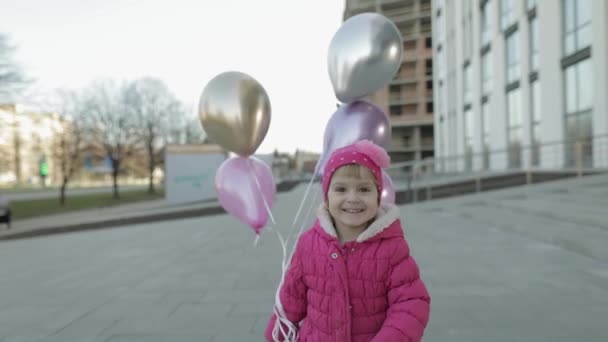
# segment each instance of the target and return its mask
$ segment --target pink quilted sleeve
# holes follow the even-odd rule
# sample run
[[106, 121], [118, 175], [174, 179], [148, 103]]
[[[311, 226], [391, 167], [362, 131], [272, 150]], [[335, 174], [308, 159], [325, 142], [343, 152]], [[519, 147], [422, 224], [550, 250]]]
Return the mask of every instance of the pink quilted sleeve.
[[[300, 249], [300, 241], [299, 241], [286, 274], [285, 279], [280, 291], [280, 299], [287, 318], [296, 325], [306, 316], [306, 288], [303, 279], [302, 263]], [[273, 342], [272, 333], [275, 323], [277, 319], [276, 315], [272, 314], [268, 323], [265, 333], [266, 341]], [[284, 341], [281, 337], [280, 341]]]
[[395, 256], [390, 272], [388, 284], [388, 296], [389, 306], [386, 319], [381, 329], [372, 341], [377, 342], [407, 341], [414, 342], [421, 341], [429, 319], [430, 311], [430, 296], [424, 283], [420, 277], [418, 265], [413, 257], [409, 253], [409, 249], [406, 242], [403, 239], [403, 246], [399, 248]]

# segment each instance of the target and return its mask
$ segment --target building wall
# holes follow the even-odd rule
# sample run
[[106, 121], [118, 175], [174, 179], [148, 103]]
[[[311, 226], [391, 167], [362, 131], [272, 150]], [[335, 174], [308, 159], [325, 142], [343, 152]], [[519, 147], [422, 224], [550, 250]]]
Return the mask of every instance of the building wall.
[[377, 12], [392, 20], [400, 31], [403, 39], [403, 49], [404, 55], [400, 69], [390, 84], [371, 95], [367, 99], [380, 107], [390, 118], [392, 129], [392, 140], [388, 150], [393, 162], [419, 160], [426, 157], [432, 157], [435, 150], [433, 122], [433, 90], [432, 75], [433, 71], [431, 6], [431, 0], [346, 0], [344, 20], [358, 14], [368, 12]]
[[4, 126], [0, 135], [0, 151], [2, 155], [0, 169], [0, 182], [5, 183], [32, 184], [36, 185], [40, 183], [39, 170], [41, 158], [45, 157], [49, 167], [49, 176], [46, 185], [58, 182], [59, 172], [58, 166], [53, 157], [53, 148], [57, 142], [57, 137], [64, 131], [64, 126], [57, 114], [37, 112], [23, 108], [18, 105], [1, 105], [0, 110], [0, 122]]
[[[608, 25], [605, 19], [608, 15], [608, 3], [603, 0], [573, 0], [574, 5], [581, 1], [588, 1], [591, 5], [591, 22], [592, 40], [587, 53], [584, 45], [570, 53], [565, 53], [564, 22], [571, 15], [564, 12], [562, 0], [503, 0], [513, 5], [511, 23], [502, 28], [502, 0], [477, 1], [467, 0], [458, 3], [445, 0], [434, 0], [432, 13], [434, 30], [433, 49], [435, 56], [434, 93], [436, 106], [435, 125], [438, 133], [435, 140], [435, 153], [438, 159], [454, 158], [454, 163], [447, 163], [445, 170], [487, 169], [502, 170], [511, 167], [534, 167], [553, 168], [571, 165], [573, 145], [568, 132], [567, 112], [572, 114], [572, 104], [585, 102], [580, 97], [591, 96], [592, 154], [588, 161], [591, 166], [608, 166], [608, 144], [605, 137], [608, 133], [608, 100], [602, 95], [608, 85], [608, 69], [606, 65], [608, 53]], [[591, 65], [591, 73], [576, 75], [582, 84], [575, 101], [570, 100], [574, 91], [568, 91], [567, 68], [574, 66], [586, 70], [581, 66], [587, 60]], [[515, 32], [519, 39], [516, 43], [519, 71], [515, 81], [508, 79], [508, 65], [510, 53], [509, 38]], [[483, 56], [488, 50], [491, 55], [492, 87], [489, 92], [483, 92]], [[488, 14], [490, 30], [488, 45], [482, 42], [483, 5], [490, 7]], [[535, 126], [533, 117], [535, 108], [532, 87], [537, 81], [539, 85], [540, 124]], [[532, 20], [537, 24], [537, 67], [531, 64]], [[465, 101], [466, 74], [465, 69], [468, 63], [470, 70], [471, 101]], [[510, 107], [509, 98], [510, 91], [519, 92], [519, 101]], [[484, 145], [493, 151], [488, 156], [488, 162], [484, 162]], [[489, 130], [489, 138], [484, 138], [484, 117]], [[521, 112], [521, 125], [513, 124], [519, 122], [513, 114]], [[517, 132], [521, 134], [519, 145], [515, 143]], [[513, 126], [521, 129], [509, 129], [509, 122]], [[467, 111], [472, 119], [466, 120]], [[467, 164], [467, 157], [473, 162]], [[482, 108], [487, 108], [485, 116]]]

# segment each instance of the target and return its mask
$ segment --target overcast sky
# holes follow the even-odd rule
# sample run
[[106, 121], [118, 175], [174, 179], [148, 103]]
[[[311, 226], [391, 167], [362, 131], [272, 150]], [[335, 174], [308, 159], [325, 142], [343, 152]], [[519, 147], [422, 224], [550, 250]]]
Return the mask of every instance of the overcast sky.
[[344, 5], [343, 0], [309, 0], [303, 1], [281, 0], [106, 0], [102, 1], [80, 0], [0, 0], [0, 32], [8, 33], [12, 43], [18, 46], [17, 60], [23, 64], [28, 75], [38, 79], [37, 87], [42, 90], [60, 87], [79, 88], [96, 78], [132, 79], [143, 76], [151, 76], [163, 79], [174, 93], [191, 108], [194, 116], [199, 97], [206, 83], [217, 74], [230, 70], [242, 71], [256, 78], [267, 89], [272, 105], [272, 117], [269, 132], [258, 152], [265, 153], [275, 150], [293, 152], [296, 148], [320, 152], [325, 124], [337, 106], [327, 71], [327, 51], [331, 38], [341, 24]]

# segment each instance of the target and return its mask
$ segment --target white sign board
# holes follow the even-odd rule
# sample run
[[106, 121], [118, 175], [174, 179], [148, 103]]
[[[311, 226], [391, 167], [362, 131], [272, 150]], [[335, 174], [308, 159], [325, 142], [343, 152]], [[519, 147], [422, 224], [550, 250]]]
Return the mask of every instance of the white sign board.
[[185, 203], [213, 199], [217, 198], [215, 190], [215, 175], [218, 168], [225, 159], [225, 155], [221, 153], [170, 153], [169, 151], [165, 157], [165, 197], [169, 203]]

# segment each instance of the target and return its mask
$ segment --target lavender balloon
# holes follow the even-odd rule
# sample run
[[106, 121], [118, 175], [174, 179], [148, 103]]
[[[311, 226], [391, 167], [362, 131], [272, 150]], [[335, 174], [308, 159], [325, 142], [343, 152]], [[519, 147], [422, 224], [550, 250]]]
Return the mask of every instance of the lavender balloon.
[[226, 160], [220, 166], [216, 172], [215, 185], [217, 195], [221, 205], [227, 212], [248, 225], [259, 235], [262, 229], [267, 223], [269, 215], [264, 200], [265, 199], [269, 209], [274, 206], [276, 194], [276, 188], [270, 167], [263, 162], [256, 158], [251, 156], [247, 157], [236, 156]]
[[382, 192], [380, 196], [380, 200], [381, 204], [395, 204], [395, 191], [394, 184], [392, 180], [388, 174], [383, 170], [382, 169], [383, 184], [382, 188], [383, 186]]
[[361, 140], [369, 140], [380, 146], [387, 148], [391, 138], [391, 128], [388, 116], [379, 108], [373, 104], [362, 100], [358, 100], [340, 106], [327, 123], [324, 135], [324, 147], [323, 156], [317, 172], [321, 174], [328, 158], [334, 150]]

